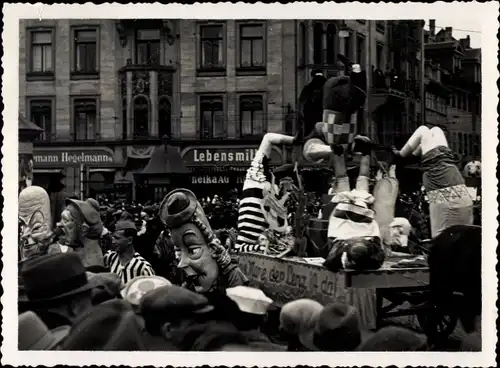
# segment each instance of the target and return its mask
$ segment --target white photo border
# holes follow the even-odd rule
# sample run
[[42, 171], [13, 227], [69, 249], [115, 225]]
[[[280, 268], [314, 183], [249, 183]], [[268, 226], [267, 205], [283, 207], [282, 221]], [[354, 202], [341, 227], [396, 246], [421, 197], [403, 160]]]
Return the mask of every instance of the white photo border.
[[[497, 120], [498, 92], [496, 84], [498, 79], [497, 61], [498, 4], [492, 1], [485, 3], [469, 2], [465, 3], [456, 1], [449, 3], [352, 3], [342, 4], [328, 3], [318, 4], [314, 3], [266, 4], [225, 3], [185, 5], [181, 4], [87, 4], [3, 4], [4, 26], [2, 37], [4, 49], [2, 64], [4, 68], [2, 94], [4, 103], [3, 120], [2, 170], [3, 174], [3, 254], [2, 285], [4, 292], [1, 298], [3, 322], [2, 329], [3, 340], [1, 350], [3, 364], [37, 366], [53, 366], [57, 364], [80, 365], [125, 365], [220, 366], [293, 366], [297, 365], [374, 366], [394, 365], [399, 366], [494, 366], [497, 341], [496, 326], [497, 315], [496, 300], [497, 295], [496, 252], [497, 218], [498, 214], [496, 168], [497, 162]], [[482, 331], [483, 351], [479, 353], [454, 352], [450, 353], [425, 352], [397, 353], [217, 353], [156, 352], [101, 352], [33, 351], [18, 353], [17, 348], [17, 234], [17, 218], [12, 214], [17, 213], [17, 194], [18, 136], [17, 125], [19, 102], [19, 19], [118, 18], [173, 18], [226, 19], [257, 18], [294, 19], [324, 19], [329, 13], [333, 19], [430, 19], [439, 14], [448, 14], [452, 20], [476, 18], [482, 22], [482, 165], [483, 204], [482, 223], [484, 245], [483, 250], [483, 294]]]

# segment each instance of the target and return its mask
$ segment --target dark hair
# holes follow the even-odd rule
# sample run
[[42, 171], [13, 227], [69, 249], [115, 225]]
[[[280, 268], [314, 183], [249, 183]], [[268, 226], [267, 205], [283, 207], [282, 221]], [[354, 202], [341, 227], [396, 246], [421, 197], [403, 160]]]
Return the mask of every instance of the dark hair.
[[135, 229], [130, 229], [128, 228], [123, 230], [123, 234], [127, 237], [131, 237], [134, 242], [137, 236], [137, 230]]

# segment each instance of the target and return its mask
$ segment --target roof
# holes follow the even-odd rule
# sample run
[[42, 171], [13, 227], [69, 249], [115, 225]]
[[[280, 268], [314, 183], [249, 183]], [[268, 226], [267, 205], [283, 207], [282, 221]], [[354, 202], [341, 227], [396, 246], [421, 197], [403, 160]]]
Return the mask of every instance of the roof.
[[447, 41], [434, 42], [426, 43], [425, 45], [425, 49], [435, 49], [455, 48], [460, 52], [464, 53], [464, 49], [462, 47], [462, 46], [458, 40], [451, 40]]
[[152, 155], [148, 163], [144, 169], [140, 174], [152, 175], [171, 174], [184, 174], [189, 173], [189, 171], [184, 164], [184, 162], [177, 148], [172, 146], [167, 145], [163, 145], [155, 148], [155, 150]]
[[475, 59], [481, 61], [481, 48], [469, 48], [464, 51], [464, 58], [467, 59]]
[[19, 130], [29, 130], [41, 132], [44, 131], [44, 130], [37, 125], [33, 123], [19, 114], [18, 119], [19, 126], [18, 127]]

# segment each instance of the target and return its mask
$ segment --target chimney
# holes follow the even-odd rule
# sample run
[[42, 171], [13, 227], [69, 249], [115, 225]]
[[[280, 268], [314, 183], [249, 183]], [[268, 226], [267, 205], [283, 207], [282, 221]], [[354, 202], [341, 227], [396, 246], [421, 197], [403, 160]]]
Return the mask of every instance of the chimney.
[[445, 30], [445, 38], [447, 39], [451, 39], [452, 37], [452, 27], [446, 27]]
[[429, 26], [430, 36], [433, 37], [435, 36], [435, 19], [431, 19], [429, 22]]

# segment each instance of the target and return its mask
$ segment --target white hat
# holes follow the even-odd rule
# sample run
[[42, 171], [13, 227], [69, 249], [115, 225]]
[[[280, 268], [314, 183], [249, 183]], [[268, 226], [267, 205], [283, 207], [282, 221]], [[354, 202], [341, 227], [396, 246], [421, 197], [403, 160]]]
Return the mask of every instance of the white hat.
[[142, 298], [145, 294], [160, 287], [172, 285], [171, 282], [164, 278], [159, 276], [139, 276], [129, 281], [121, 292], [122, 298], [126, 300], [133, 305], [139, 305]]
[[246, 313], [258, 315], [266, 315], [268, 308], [274, 301], [268, 297], [260, 290], [252, 287], [244, 286], [238, 286], [236, 287], [226, 289], [226, 293], [228, 297], [236, 303], [241, 311]]

